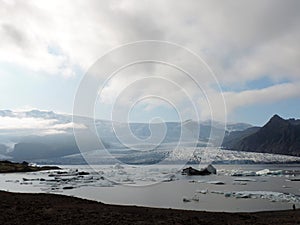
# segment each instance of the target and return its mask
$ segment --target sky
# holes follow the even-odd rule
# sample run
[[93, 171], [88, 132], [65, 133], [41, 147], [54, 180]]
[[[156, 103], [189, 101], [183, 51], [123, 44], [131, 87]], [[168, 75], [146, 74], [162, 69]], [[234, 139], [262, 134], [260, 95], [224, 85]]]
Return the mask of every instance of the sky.
[[[164, 65], [144, 65], [126, 68], [110, 79], [101, 90], [95, 104], [96, 117], [106, 119], [138, 121], [150, 121], [158, 117], [171, 121], [177, 120], [196, 119], [205, 120], [210, 118], [212, 106], [216, 119], [222, 119], [222, 104], [219, 97], [224, 98], [227, 120], [251, 123], [255, 125], [262, 125], [275, 113], [285, 118], [300, 117], [300, 0], [256, 0], [224, 1], [218, 0], [198, 1], [120, 0], [116, 1], [80, 0], [50, 1], [43, 0], [29, 1], [0, 0], [0, 109], [27, 110], [32, 108], [72, 114], [75, 96], [82, 81], [96, 62], [113, 49], [125, 44], [145, 40], [155, 40], [178, 45], [188, 49], [202, 58], [213, 72], [216, 79], [213, 82], [201, 73], [195, 74], [206, 91], [204, 95], [186, 75]], [[160, 51], [150, 53], [172, 58], [181, 54]], [[183, 58], [181, 63], [187, 68], [193, 67], [189, 59]], [[192, 105], [196, 107], [199, 113], [195, 116]], [[129, 54], [138, 55], [138, 51], [132, 50]], [[210, 96], [207, 104], [206, 95]]]

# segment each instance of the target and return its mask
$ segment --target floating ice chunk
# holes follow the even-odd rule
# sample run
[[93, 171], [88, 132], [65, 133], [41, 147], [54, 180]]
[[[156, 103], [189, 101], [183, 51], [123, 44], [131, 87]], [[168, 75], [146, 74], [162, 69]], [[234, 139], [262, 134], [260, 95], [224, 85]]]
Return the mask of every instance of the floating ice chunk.
[[189, 183], [205, 183], [208, 181], [206, 180], [190, 180]]
[[288, 180], [290, 181], [300, 181], [300, 178], [292, 178], [290, 179]]
[[126, 177], [122, 179], [121, 178], [121, 182], [128, 183], [134, 183], [133, 179], [132, 179], [128, 176]]
[[171, 174], [169, 177], [162, 181], [165, 182], [169, 182], [173, 181], [178, 180], [178, 179], [175, 174]]
[[27, 178], [23, 178], [24, 183], [26, 181], [39, 181], [41, 179], [37, 178], [31, 178], [33, 179]]
[[234, 179], [234, 181], [243, 182], [257, 182], [257, 180], [256, 179], [246, 178], [236, 178], [238, 179]]
[[264, 170], [257, 171], [256, 174], [259, 175], [266, 175], [271, 171], [268, 169], [262, 169]]
[[285, 202], [296, 203], [300, 203], [300, 196], [295, 195], [290, 193], [286, 193], [267, 191], [243, 191], [229, 192], [215, 191], [211, 191], [211, 193], [220, 194], [224, 194], [225, 197], [245, 198], [249, 198], [258, 199], [256, 198], [266, 199], [273, 202]]
[[199, 202], [200, 199], [198, 195], [197, 194], [193, 194], [195, 195], [191, 198], [191, 200]]
[[110, 182], [106, 180], [102, 180], [101, 182], [97, 183], [97, 186], [100, 187], [113, 187], [113, 184]]
[[206, 167], [207, 171], [208, 171], [212, 174], [216, 174], [217, 172], [216, 168], [214, 167], [210, 164]]
[[72, 186], [66, 186], [62, 188], [64, 189], [62, 190], [67, 190], [74, 189], [74, 187]]
[[183, 202], [191, 202], [191, 199], [187, 198], [188, 197], [183, 197]]
[[119, 175], [123, 175], [127, 174], [127, 172], [123, 170], [119, 169], [118, 170], [117, 174]]
[[17, 183], [21, 182], [18, 180], [6, 180], [5, 182]]
[[257, 172], [249, 171], [233, 171], [231, 174], [231, 176], [239, 176], [237, 177], [244, 176], [257, 176], [256, 173]]
[[221, 181], [209, 181], [206, 183], [210, 184], [221, 185], [225, 185], [225, 183]]
[[239, 170], [237, 171], [233, 171], [229, 174], [232, 176], [244, 177], [245, 176], [258, 176], [275, 175], [282, 175], [283, 171], [281, 170], [272, 171], [268, 169], [264, 169], [256, 172], [252, 171], [243, 171]]
[[224, 193], [224, 196], [227, 197], [231, 197], [232, 195], [232, 193], [231, 192], [228, 192]]
[[218, 191], [214, 190], [216, 191], [212, 190], [214, 191], [210, 191], [210, 193], [219, 194], [224, 194], [224, 192], [222, 191]]
[[216, 174], [217, 170], [211, 165], [206, 166], [208, 167], [203, 168], [200, 170], [198, 170], [192, 167], [189, 167], [182, 170], [182, 175], [186, 175], [191, 176], [199, 175], [203, 176], [212, 174]]
[[205, 190], [196, 190], [196, 193], [205, 194], [209, 193], [208, 192], [208, 189], [203, 189]]
[[124, 167], [119, 164], [121, 163], [116, 163], [113, 168], [116, 169], [124, 169]]
[[196, 192], [191, 198], [186, 197], [184, 196], [182, 200], [184, 201], [182, 202], [189, 202], [194, 201], [199, 202], [200, 198]]
[[19, 184], [24, 185], [32, 185], [34, 183], [30, 182], [22, 182]]
[[233, 193], [233, 197], [234, 196], [237, 198], [251, 198], [251, 193], [245, 193], [242, 192], [238, 193]]
[[272, 171], [268, 170], [270, 169], [264, 169], [262, 170], [258, 171], [257, 170], [256, 175], [260, 176], [263, 175], [282, 175], [283, 171], [282, 170]]
[[247, 185], [247, 182], [237, 181], [236, 181], [231, 184], [235, 185]]

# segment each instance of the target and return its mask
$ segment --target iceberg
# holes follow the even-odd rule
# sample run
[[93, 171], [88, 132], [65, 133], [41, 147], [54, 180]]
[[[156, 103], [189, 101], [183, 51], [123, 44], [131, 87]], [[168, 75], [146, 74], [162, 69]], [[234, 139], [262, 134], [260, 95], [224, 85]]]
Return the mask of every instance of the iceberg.
[[204, 176], [205, 175], [216, 174], [217, 172], [216, 168], [214, 168], [211, 164], [207, 166], [208, 167], [203, 168], [200, 170], [195, 169], [191, 167], [186, 168], [182, 170], [182, 174], [185, 175], [191, 176], [196, 175], [200, 175]]
[[257, 171], [256, 174], [257, 176], [268, 175], [282, 175], [283, 171], [282, 170], [272, 171], [268, 170], [270, 169], [262, 169], [264, 170]]
[[276, 175], [282, 175], [283, 173], [283, 171], [281, 170], [272, 171], [268, 169], [262, 169], [264, 170], [255, 171], [257, 172], [253, 171], [244, 171], [240, 170], [236, 171], [233, 171], [229, 174], [232, 176], [242, 177], [249, 176], [259, 176]]

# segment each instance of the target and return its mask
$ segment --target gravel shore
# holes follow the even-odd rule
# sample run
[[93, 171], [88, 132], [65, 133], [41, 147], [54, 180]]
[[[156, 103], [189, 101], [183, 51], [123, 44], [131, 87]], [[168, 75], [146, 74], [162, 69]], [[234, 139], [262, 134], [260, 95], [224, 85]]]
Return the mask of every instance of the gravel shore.
[[0, 224], [6, 225], [47, 224], [73, 225], [82, 224], [174, 224], [208, 224], [212, 225], [227, 224], [300, 224], [300, 210], [293, 210], [268, 212], [246, 213], [230, 213], [216, 212], [194, 211], [167, 209], [163, 209], [142, 207], [109, 205], [92, 201], [67, 196], [50, 194], [35, 194], [13, 193], [0, 191]]

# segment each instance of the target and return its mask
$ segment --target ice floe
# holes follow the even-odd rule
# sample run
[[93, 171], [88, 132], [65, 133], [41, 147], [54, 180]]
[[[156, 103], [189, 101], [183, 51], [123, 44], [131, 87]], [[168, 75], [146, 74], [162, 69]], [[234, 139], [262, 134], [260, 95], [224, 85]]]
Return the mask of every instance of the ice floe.
[[236, 170], [232, 170], [229, 174], [225, 174], [228, 175], [238, 177], [258, 176], [270, 176], [270, 175], [274, 176], [278, 176], [283, 175], [283, 171], [281, 170], [272, 171], [268, 169], [262, 169], [264, 170], [254, 171], [250, 171]]
[[35, 174], [35, 176], [40, 176], [42, 177], [29, 178], [23, 177], [20, 183], [22, 185], [33, 185], [37, 187], [40, 187], [42, 191], [49, 192], [54, 192], [64, 190], [69, 190], [86, 186], [106, 187], [110, 187], [114, 185], [114, 183], [106, 179], [100, 174], [83, 171], [73, 170], [65, 170], [61, 171], [53, 171], [45, 173], [45, 172], [39, 174]]
[[296, 203], [300, 203], [300, 196], [289, 193], [285, 193], [269, 191], [234, 191], [230, 192], [226, 191], [211, 191], [211, 193], [219, 194], [223, 194], [225, 197], [242, 198], [262, 199], [266, 199], [273, 202], [285, 202]]
[[225, 182], [217, 180], [190, 180], [189, 183], [204, 183], [218, 185], [225, 185]]
[[300, 181], [300, 178], [291, 178], [289, 179], [287, 180], [289, 181]]
[[256, 175], [260, 176], [261, 175], [282, 175], [283, 173], [283, 171], [281, 170], [271, 171], [268, 169], [264, 169], [259, 171], [258, 172], [257, 170]]
[[207, 181], [206, 183], [210, 184], [219, 185], [225, 185], [225, 182], [221, 181]]
[[236, 178], [238, 179], [234, 179], [234, 181], [239, 182], [257, 182], [257, 179], [247, 178]]
[[205, 190], [196, 190], [196, 193], [205, 194], [209, 193], [208, 192], [208, 189], [203, 189]]

